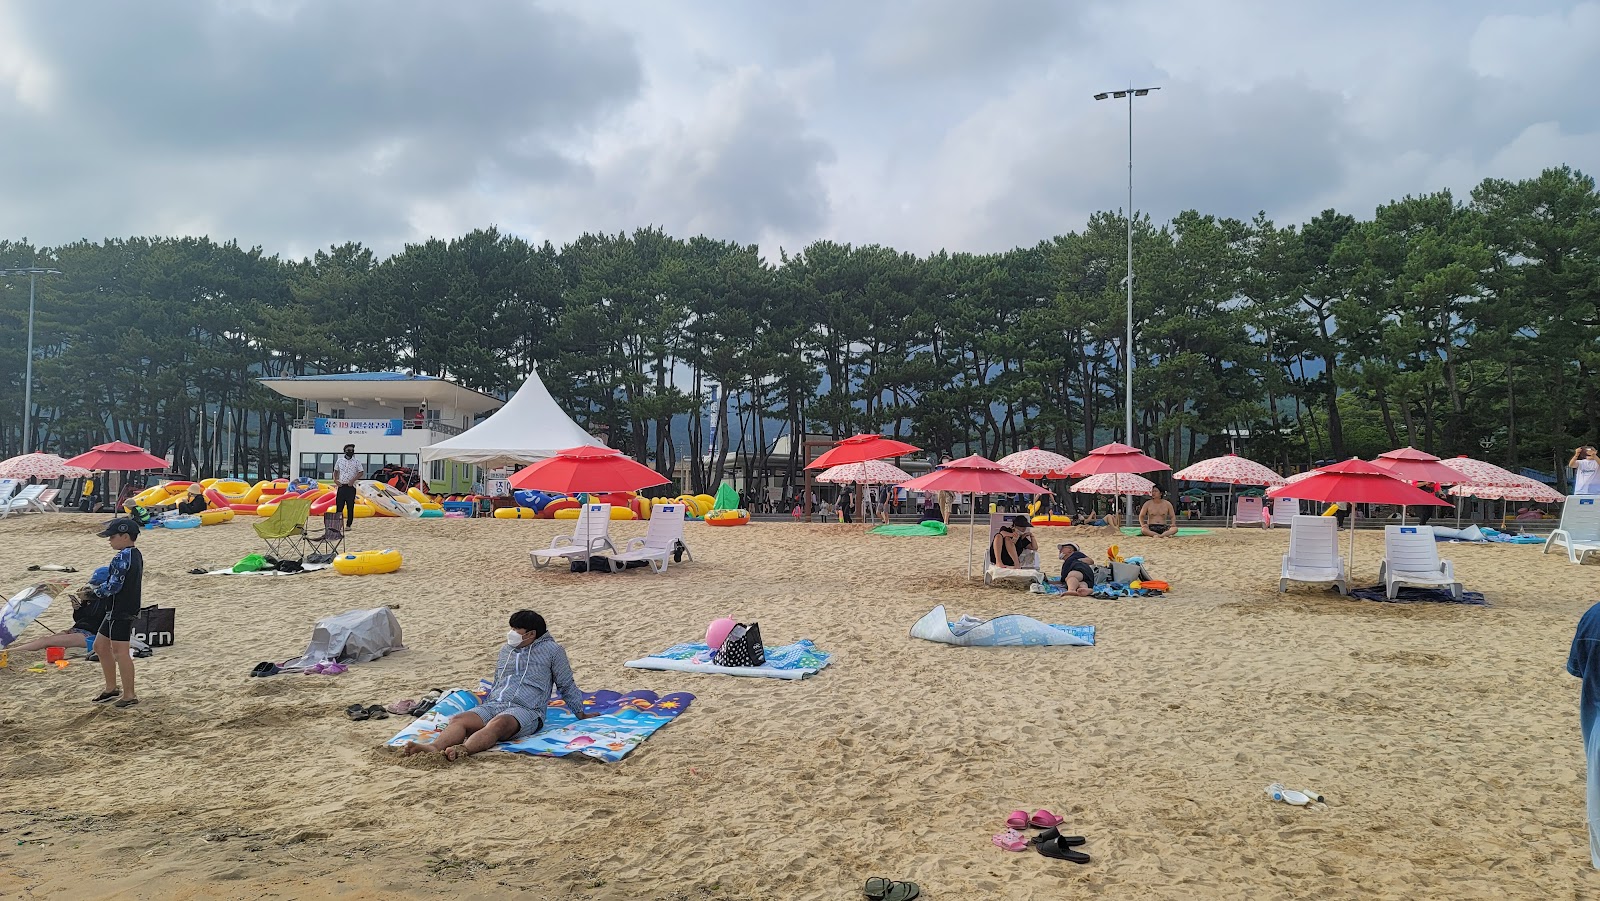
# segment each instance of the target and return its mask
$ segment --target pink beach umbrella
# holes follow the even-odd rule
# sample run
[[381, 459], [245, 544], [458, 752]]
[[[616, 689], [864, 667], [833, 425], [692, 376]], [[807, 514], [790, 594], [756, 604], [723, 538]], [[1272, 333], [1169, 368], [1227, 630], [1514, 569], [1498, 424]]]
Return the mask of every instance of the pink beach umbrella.
[[1067, 469], [1073, 465], [1074, 460], [1060, 454], [1034, 447], [1011, 454], [995, 462], [1014, 475], [1028, 479], [1065, 478]]
[[1074, 493], [1105, 495], [1151, 495], [1156, 487], [1151, 481], [1135, 474], [1127, 473], [1102, 473], [1085, 478], [1073, 485], [1070, 490]]
[[[979, 494], [1014, 493], [1034, 495], [1051, 495], [1050, 491], [1009, 473], [997, 463], [978, 455], [971, 455], [941, 465], [937, 470], [899, 484], [902, 488], [912, 491], [949, 491]], [[972, 562], [975, 537], [975, 503], [969, 506], [969, 540], [968, 575], [972, 578]]]
[[[1439, 485], [1455, 484], [1463, 478], [1461, 473], [1442, 463], [1438, 457], [1412, 447], [1408, 446], [1383, 453], [1373, 460], [1372, 464], [1411, 484], [1432, 483]], [[1402, 523], [1406, 522], [1407, 508], [1401, 507]]]
[[23, 479], [36, 477], [45, 480], [59, 478], [82, 478], [90, 474], [88, 469], [68, 465], [64, 459], [56, 455], [40, 452], [35, 452], [10, 458], [0, 462], [0, 478], [12, 478]]
[[898, 484], [912, 478], [910, 474], [884, 460], [873, 460], [836, 465], [822, 472], [815, 478], [816, 482], [835, 484]]
[[1268, 467], [1234, 454], [1222, 456], [1197, 462], [1174, 474], [1174, 478], [1179, 480], [1224, 483], [1229, 485], [1226, 513], [1231, 527], [1233, 514], [1233, 488], [1237, 485], [1247, 485], [1271, 487], [1287, 484], [1286, 480]]
[[[1464, 456], [1440, 460], [1442, 464], [1460, 473], [1464, 478], [1450, 493], [1459, 496], [1477, 497], [1480, 490], [1489, 489], [1515, 489], [1523, 486], [1524, 477], [1496, 465]], [[1461, 509], [1457, 507], [1457, 526], [1461, 521]]]

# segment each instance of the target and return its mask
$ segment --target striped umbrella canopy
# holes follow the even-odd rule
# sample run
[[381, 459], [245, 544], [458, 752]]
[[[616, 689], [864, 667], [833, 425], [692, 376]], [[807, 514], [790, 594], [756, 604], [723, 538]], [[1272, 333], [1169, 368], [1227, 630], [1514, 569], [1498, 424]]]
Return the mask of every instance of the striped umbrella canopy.
[[1072, 459], [1059, 454], [1035, 447], [1011, 454], [996, 461], [1009, 472], [1020, 477], [1029, 479], [1058, 478], [1066, 478], [1066, 470], [1074, 463]]
[[1174, 474], [1173, 478], [1179, 480], [1224, 483], [1232, 485], [1249, 485], [1269, 487], [1286, 484], [1286, 480], [1268, 467], [1235, 454], [1230, 454], [1197, 462]]
[[1505, 488], [1512, 489], [1523, 487], [1526, 478], [1496, 465], [1463, 456], [1443, 459], [1440, 462], [1463, 475], [1466, 481], [1456, 486], [1465, 490], [1453, 493], [1469, 496], [1476, 496], [1475, 488]]
[[1074, 493], [1108, 495], [1151, 495], [1155, 487], [1151, 481], [1133, 473], [1109, 472], [1087, 477], [1073, 485], [1070, 490]]
[[68, 478], [81, 478], [90, 475], [89, 469], [68, 465], [64, 459], [56, 455], [40, 452], [35, 452], [10, 458], [0, 462], [0, 478], [25, 478], [36, 477], [41, 479]]
[[898, 484], [910, 479], [911, 475], [884, 460], [874, 460], [854, 463], [841, 464], [825, 470], [815, 478], [816, 482], [838, 484]]

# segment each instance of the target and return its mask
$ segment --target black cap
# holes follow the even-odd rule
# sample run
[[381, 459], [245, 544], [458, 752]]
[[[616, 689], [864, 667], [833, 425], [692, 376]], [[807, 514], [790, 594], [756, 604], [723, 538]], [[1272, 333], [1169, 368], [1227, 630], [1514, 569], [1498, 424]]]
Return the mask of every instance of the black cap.
[[103, 530], [98, 533], [98, 537], [108, 538], [120, 534], [127, 535], [136, 539], [140, 531], [138, 526], [131, 518], [117, 518], [108, 522]]

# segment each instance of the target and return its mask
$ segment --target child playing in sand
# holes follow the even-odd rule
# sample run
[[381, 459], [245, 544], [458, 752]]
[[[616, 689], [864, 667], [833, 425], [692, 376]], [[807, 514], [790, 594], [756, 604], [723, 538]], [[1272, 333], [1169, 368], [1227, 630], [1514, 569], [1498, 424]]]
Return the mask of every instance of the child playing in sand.
[[1062, 562], [1061, 581], [1067, 593], [1079, 596], [1088, 596], [1092, 594], [1094, 585], [1094, 570], [1092, 560], [1080, 550], [1074, 542], [1066, 542], [1059, 545], [1059, 555]]
[[135, 545], [139, 531], [138, 525], [129, 517], [111, 520], [99, 535], [108, 539], [114, 553], [105, 581], [97, 585], [91, 583], [90, 590], [108, 603], [108, 612], [98, 628], [95, 644], [105, 681], [105, 690], [94, 699], [94, 703], [114, 702], [116, 708], [126, 708], [139, 704], [134, 685], [134, 665], [130, 650], [134, 621], [141, 609], [143, 558]]

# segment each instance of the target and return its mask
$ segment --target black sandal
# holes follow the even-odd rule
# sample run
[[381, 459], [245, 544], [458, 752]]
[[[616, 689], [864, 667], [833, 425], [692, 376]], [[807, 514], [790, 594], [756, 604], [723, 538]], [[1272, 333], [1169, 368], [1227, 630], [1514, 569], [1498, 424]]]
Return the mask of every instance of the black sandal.
[[369, 719], [376, 720], [388, 719], [389, 715], [388, 711], [382, 705], [374, 704], [365, 708]]
[[358, 703], [351, 705], [345, 709], [347, 716], [354, 721], [361, 721], [369, 719], [370, 715], [366, 706]]
[[1082, 836], [1061, 836], [1058, 827], [1051, 827], [1044, 832], [1029, 839], [1029, 845], [1038, 845], [1046, 842], [1059, 840], [1060, 845], [1073, 847], [1085, 844], [1087, 839]]
[[115, 700], [122, 695], [119, 689], [112, 690], [104, 691], [93, 699], [93, 703], [100, 704]]
[[1079, 864], [1087, 864], [1092, 861], [1088, 854], [1074, 850], [1059, 839], [1055, 841], [1046, 842], [1035, 845], [1036, 849], [1041, 855], [1057, 859], [1073, 862]]
[[113, 705], [113, 707], [121, 709], [128, 708], [139, 704], [139, 698], [129, 698], [116, 701]]

